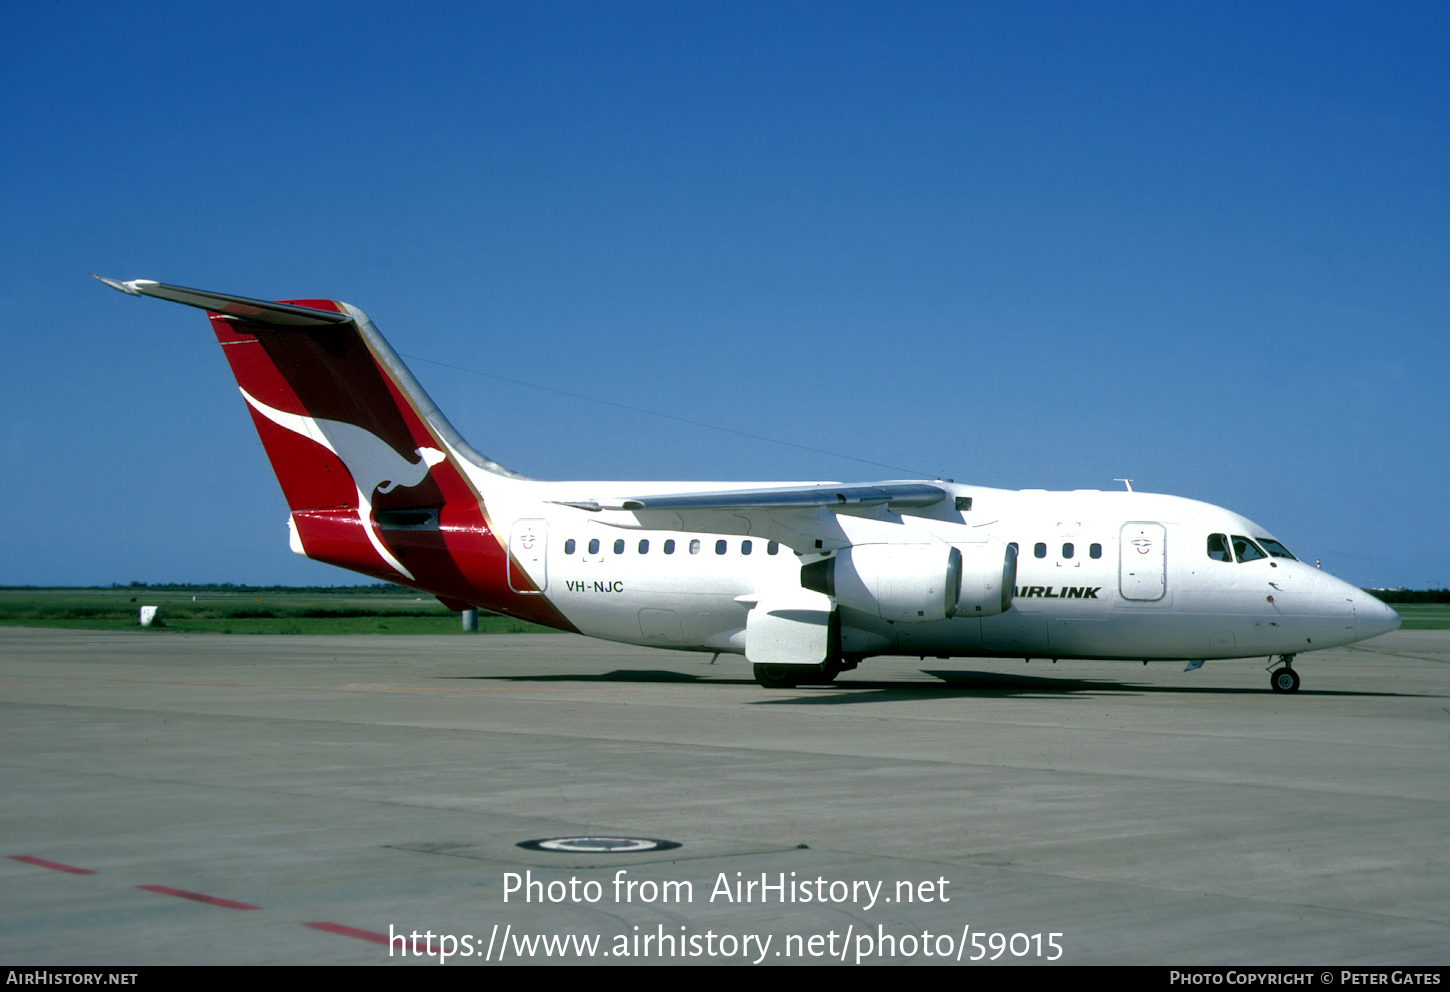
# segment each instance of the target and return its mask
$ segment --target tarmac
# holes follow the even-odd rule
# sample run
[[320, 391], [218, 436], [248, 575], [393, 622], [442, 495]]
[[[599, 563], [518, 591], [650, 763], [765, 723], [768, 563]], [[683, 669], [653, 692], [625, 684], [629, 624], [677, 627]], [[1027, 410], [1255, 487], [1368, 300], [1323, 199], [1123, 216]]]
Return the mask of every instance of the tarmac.
[[[465, 968], [515, 963], [1001, 964], [1310, 965], [1447, 965], [1450, 952], [1450, 631], [1399, 631], [1360, 645], [1299, 656], [1300, 693], [1270, 693], [1265, 658], [1182, 666], [1084, 662], [872, 659], [828, 689], [762, 690], [742, 658], [634, 648], [565, 635], [286, 637], [6, 628], [0, 632], [0, 965], [335, 964]], [[557, 851], [519, 845], [544, 838], [664, 839], [679, 846], [641, 851]]]

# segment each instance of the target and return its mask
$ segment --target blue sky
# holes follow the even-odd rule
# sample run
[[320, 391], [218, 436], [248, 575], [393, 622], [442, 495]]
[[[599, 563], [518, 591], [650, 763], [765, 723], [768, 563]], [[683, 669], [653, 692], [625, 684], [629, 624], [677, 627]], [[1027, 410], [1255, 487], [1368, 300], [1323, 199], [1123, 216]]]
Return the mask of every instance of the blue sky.
[[1450, 398], [1450, 8], [1442, 4], [785, 4], [78, 4], [14, 4], [0, 46], [0, 177], [3, 463], [10, 496], [0, 531], [0, 585], [189, 581], [352, 583], [351, 575], [287, 552], [284, 502], [202, 314], [110, 292], [84, 274], [147, 278], [265, 298], [340, 298], [366, 309], [471, 443], [507, 466], [540, 478], [873, 480], [903, 472], [517, 385], [518, 380], [919, 472], [1005, 488], [1114, 488], [1113, 479], [1235, 508], [1341, 576], [1366, 585], [1450, 586]]

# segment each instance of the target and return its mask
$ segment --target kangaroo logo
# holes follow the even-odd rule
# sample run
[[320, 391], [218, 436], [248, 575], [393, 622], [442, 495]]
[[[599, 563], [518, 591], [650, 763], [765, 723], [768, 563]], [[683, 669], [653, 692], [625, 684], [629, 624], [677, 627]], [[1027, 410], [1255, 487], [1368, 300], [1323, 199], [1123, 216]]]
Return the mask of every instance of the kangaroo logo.
[[410, 488], [418, 485], [426, 478], [431, 467], [445, 460], [446, 454], [435, 447], [419, 447], [414, 452], [421, 460], [412, 462], [401, 456], [388, 444], [367, 430], [348, 423], [288, 413], [269, 406], [241, 389], [245, 401], [260, 414], [283, 428], [313, 441], [335, 454], [345, 465], [357, 488], [359, 503], [359, 517], [374, 548], [389, 565], [408, 578], [414, 578], [382, 543], [373, 529], [371, 499], [374, 492], [386, 494], [399, 487]]
[[422, 482], [431, 467], [447, 458], [441, 450], [430, 447], [414, 449], [422, 459], [415, 463], [403, 459], [392, 447], [370, 432], [351, 424], [315, 418], [314, 422], [331, 443], [330, 447], [345, 464], [360, 490], [369, 494], [376, 492], [386, 494], [398, 487], [411, 488]]

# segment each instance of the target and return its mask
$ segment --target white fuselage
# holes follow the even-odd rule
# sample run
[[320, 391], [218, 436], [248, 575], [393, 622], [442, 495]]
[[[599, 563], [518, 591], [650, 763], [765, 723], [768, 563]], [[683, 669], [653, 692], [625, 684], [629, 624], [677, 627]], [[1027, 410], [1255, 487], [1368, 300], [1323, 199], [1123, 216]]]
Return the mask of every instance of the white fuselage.
[[1123, 659], [1204, 659], [1299, 653], [1359, 641], [1395, 628], [1400, 620], [1392, 610], [1357, 588], [1291, 557], [1216, 560], [1208, 554], [1211, 535], [1273, 540], [1267, 530], [1228, 510], [1184, 498], [1136, 492], [997, 490], [936, 482], [955, 496], [971, 498], [971, 509], [957, 512], [948, 501], [914, 515], [889, 513], [882, 507], [851, 511], [818, 510], [815, 531], [801, 525], [801, 514], [735, 514], [712, 510], [708, 528], [689, 514], [654, 515], [619, 511], [592, 512], [558, 504], [588, 493], [669, 493], [710, 483], [544, 483], [486, 479], [494, 527], [508, 534], [523, 520], [539, 550], [525, 556], [517, 544], [510, 547], [537, 587], [583, 634], [629, 643], [743, 654], [747, 613], [770, 590], [800, 588], [802, 566], [846, 545], [934, 540], [961, 546], [992, 540], [1018, 545], [1014, 601], [1004, 613], [916, 623], [891, 622], [843, 606], [841, 613], [841, 650], [850, 657], [882, 654]]

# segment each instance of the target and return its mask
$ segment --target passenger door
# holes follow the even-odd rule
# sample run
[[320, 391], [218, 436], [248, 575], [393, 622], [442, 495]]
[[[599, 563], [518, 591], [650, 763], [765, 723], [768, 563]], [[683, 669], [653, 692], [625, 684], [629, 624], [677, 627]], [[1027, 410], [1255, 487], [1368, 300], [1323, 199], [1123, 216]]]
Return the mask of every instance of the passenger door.
[[1129, 522], [1121, 528], [1119, 545], [1120, 553], [1120, 592], [1124, 599], [1138, 601], [1154, 601], [1162, 599], [1166, 592], [1166, 532], [1163, 524], [1147, 522]]
[[[547, 521], [543, 519], [519, 519], [514, 522], [511, 530], [509, 547], [508, 584], [513, 591], [521, 593], [544, 592], [547, 588], [546, 552], [547, 548]], [[521, 567], [524, 575], [518, 574]]]

